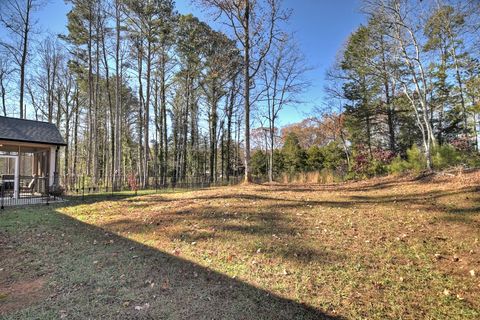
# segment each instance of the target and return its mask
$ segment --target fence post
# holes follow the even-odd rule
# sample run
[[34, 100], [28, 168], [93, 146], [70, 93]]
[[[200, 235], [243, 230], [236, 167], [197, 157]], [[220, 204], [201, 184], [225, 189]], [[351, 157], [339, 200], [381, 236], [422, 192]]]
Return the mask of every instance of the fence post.
[[49, 187], [49, 182], [47, 179], [45, 183], [46, 195], [47, 199], [46, 204], [48, 207], [49, 203], [50, 192]]
[[2, 184], [0, 186], [0, 209], [4, 210], [4, 194], [3, 181]]
[[138, 187], [140, 184], [140, 176], [137, 176], [136, 179], [137, 180], [135, 184], [136, 184], [135, 187], [135, 196], [139, 195], [138, 194]]

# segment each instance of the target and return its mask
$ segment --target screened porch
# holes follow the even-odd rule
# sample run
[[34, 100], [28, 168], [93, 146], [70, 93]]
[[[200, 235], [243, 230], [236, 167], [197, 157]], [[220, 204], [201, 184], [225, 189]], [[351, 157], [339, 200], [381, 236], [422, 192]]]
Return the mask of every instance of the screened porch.
[[52, 161], [56, 160], [51, 156], [52, 152], [52, 148], [48, 146], [21, 144], [15, 144], [3, 142], [0, 145], [0, 196], [7, 199], [16, 199], [42, 197], [47, 195], [49, 186], [52, 175], [50, 171]]

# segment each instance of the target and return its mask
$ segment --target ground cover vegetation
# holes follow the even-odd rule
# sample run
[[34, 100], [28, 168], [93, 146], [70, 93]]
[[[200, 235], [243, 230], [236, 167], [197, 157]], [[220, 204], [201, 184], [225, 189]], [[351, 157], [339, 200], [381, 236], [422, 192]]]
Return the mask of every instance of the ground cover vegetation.
[[68, 203], [37, 207], [8, 209], [0, 217], [0, 314], [3, 319], [74, 318], [110, 318], [233, 319], [317, 319], [327, 317], [334, 319], [419, 319], [478, 319], [480, 310], [479, 299], [480, 225], [478, 184], [479, 171], [455, 175], [437, 174], [422, 178], [379, 178], [363, 182], [322, 185], [260, 185], [223, 187], [197, 191], [181, 191], [153, 194], [125, 194], [114, 197], [97, 196], [85, 202], [72, 200]]

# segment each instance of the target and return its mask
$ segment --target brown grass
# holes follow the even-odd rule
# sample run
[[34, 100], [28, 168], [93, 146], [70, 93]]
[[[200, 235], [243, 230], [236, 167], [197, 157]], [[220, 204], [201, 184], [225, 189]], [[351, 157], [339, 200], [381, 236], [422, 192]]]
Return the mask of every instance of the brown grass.
[[[480, 173], [476, 171], [453, 176], [448, 174], [431, 175], [421, 179], [390, 177], [354, 183], [319, 185], [246, 185], [180, 193], [158, 194], [67, 206], [57, 210], [80, 221], [194, 264], [233, 280], [315, 309], [322, 313], [344, 318], [395, 319], [478, 319], [480, 315], [480, 196], [479, 191]], [[254, 313], [245, 313], [242, 318], [255, 319], [265, 317]]]

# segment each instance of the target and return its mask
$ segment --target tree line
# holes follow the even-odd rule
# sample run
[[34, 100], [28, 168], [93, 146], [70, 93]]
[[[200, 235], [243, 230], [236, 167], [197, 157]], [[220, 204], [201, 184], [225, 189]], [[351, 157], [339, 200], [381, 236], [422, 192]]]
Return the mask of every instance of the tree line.
[[[365, 0], [361, 7], [367, 21], [351, 34], [339, 52], [335, 63], [327, 72], [325, 84], [325, 100], [322, 105], [317, 107], [312, 117], [283, 129], [280, 144], [291, 144], [291, 135], [295, 136], [302, 152], [296, 152], [297, 172], [322, 169], [331, 165], [330, 159], [316, 166], [307, 165], [317, 147], [323, 150], [323, 156], [328, 158], [333, 154], [340, 158], [335, 167], [343, 177], [363, 177], [410, 169], [423, 170], [441, 169], [453, 165], [476, 166], [480, 165], [478, 154], [479, 149], [480, 75], [480, 5], [478, 1]], [[282, 169], [288, 173], [290, 167]]]
[[[133, 173], [139, 175], [141, 186], [148, 186], [154, 177], [160, 182], [205, 179], [212, 182], [240, 175], [247, 181], [252, 181], [252, 174], [273, 180], [283, 173], [332, 169], [343, 176], [362, 177], [411, 168], [430, 170], [457, 164], [476, 166], [479, 162], [478, 122], [480, 86], [479, 46], [480, 8], [478, 1], [443, 0], [439, 1], [402, 0], [364, 0], [361, 9], [367, 21], [350, 35], [326, 74], [324, 96], [307, 120], [282, 128], [277, 127], [279, 115], [286, 106], [302, 105], [301, 96], [310, 83], [304, 79], [309, 69], [286, 25], [292, 12], [278, 0], [200, 0], [194, 1], [211, 15], [210, 25], [191, 15], [179, 15], [172, 0], [153, 0], [142, 2], [131, 0], [69, 0], [67, 33], [58, 36], [39, 33], [34, 13], [41, 9], [39, 0], [6, 0], [2, 6], [0, 21], [3, 31], [0, 43], [0, 89], [3, 114], [55, 122], [60, 127], [68, 144], [62, 162], [64, 178], [86, 173], [96, 182]], [[215, 20], [221, 30], [212, 29]]]
[[301, 56], [287, 51], [295, 46], [293, 39], [283, 28], [289, 17], [289, 10], [283, 9], [279, 0], [252, 1], [248, 0], [198, 0], [196, 4], [203, 7], [222, 21], [225, 30], [216, 30], [192, 15], [178, 14], [172, 0], [67, 0], [70, 8], [66, 33], [58, 35], [40, 33], [35, 15], [41, 8], [42, 2], [38, 0], [6, 0], [2, 5], [0, 24], [3, 30], [0, 46], [0, 83], [3, 115], [31, 118], [55, 123], [61, 130], [67, 143], [62, 160], [62, 175], [66, 180], [84, 173], [96, 183], [110, 179], [113, 186], [128, 174], [139, 175], [141, 186], [149, 186], [154, 176], [160, 184], [168, 181], [229, 180], [231, 176], [243, 175], [246, 181], [251, 180], [250, 155], [250, 117], [257, 103], [268, 107], [272, 129], [280, 109], [299, 91]]

